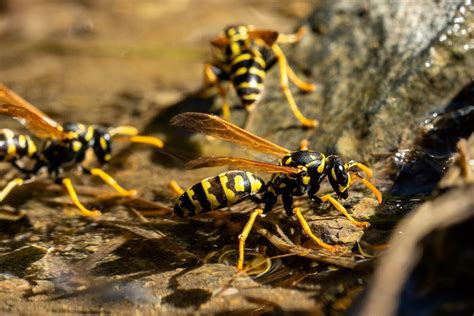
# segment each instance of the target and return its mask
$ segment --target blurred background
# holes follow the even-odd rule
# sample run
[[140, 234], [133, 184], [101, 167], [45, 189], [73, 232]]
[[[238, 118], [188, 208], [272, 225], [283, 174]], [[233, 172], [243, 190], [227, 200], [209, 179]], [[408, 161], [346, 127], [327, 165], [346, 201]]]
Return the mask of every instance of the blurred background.
[[0, 37], [3, 48], [0, 52], [0, 79], [27, 98], [71, 120], [84, 117], [79, 110], [85, 108], [94, 109], [104, 123], [114, 123], [114, 110], [107, 107], [116, 94], [126, 91], [141, 94], [145, 92], [160, 104], [174, 101], [178, 93], [193, 91], [201, 85], [203, 61], [209, 58], [208, 40], [229, 24], [241, 22], [285, 32], [293, 30], [297, 20], [308, 14], [315, 2], [306, 0], [288, 1], [221, 1], [163, 0], [155, 1], [105, 0], [99, 1], [87, 0], [54, 1], [38, 0], [0, 0]]

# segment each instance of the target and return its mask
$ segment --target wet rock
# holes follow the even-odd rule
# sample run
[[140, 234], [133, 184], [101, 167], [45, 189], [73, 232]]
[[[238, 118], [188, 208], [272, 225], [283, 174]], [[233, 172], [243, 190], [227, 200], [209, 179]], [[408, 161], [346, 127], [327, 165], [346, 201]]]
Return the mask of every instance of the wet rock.
[[0, 277], [0, 292], [5, 293], [7, 293], [13, 295], [21, 295], [25, 293], [27, 291], [31, 289], [31, 286], [28, 281], [25, 280], [21, 278], [16, 277], [12, 275], [6, 274], [1, 274]]
[[297, 124], [278, 88], [277, 70], [273, 70], [267, 79], [266, 96], [257, 109], [252, 130], [261, 135], [269, 135], [272, 140], [291, 148], [296, 146], [302, 137], [308, 137], [313, 148], [326, 151], [337, 151], [347, 158], [370, 160], [379, 159], [398, 148], [403, 134], [412, 141], [418, 126], [431, 112], [443, 109], [456, 94], [471, 81], [474, 74], [473, 38], [474, 8], [470, 1], [439, 1], [425, 0], [414, 3], [401, 1], [384, 2], [376, 1], [355, 2], [337, 1], [323, 1], [305, 21], [311, 30], [295, 48], [286, 50], [293, 67], [318, 84], [317, 92], [298, 96], [296, 100], [306, 117], [320, 119], [320, 126], [313, 131], [302, 133], [299, 128], [289, 128]]
[[311, 300], [308, 295], [293, 290], [266, 286], [263, 287], [246, 275], [237, 275], [234, 267], [219, 265], [205, 265], [195, 269], [180, 270], [171, 277], [166, 290], [155, 288], [154, 291], [164, 291], [170, 294], [164, 296], [162, 303], [188, 312], [213, 313], [232, 311], [241, 313], [248, 312], [262, 307], [274, 311], [288, 311], [319, 310], [318, 304]]
[[390, 249], [382, 258], [359, 315], [384, 313], [386, 315], [416, 315], [424, 313], [443, 315], [470, 313], [473, 307], [473, 297], [472, 284], [474, 280], [472, 269], [474, 262], [474, 242], [471, 231], [474, 223], [474, 167], [472, 163], [474, 155], [474, 135], [467, 140], [461, 140], [458, 144], [458, 153], [453, 159], [448, 170], [440, 181], [437, 192], [440, 196], [423, 204], [399, 224], [394, 231], [399, 233], [393, 234]]
[[422, 196], [430, 195], [437, 185], [443, 174], [446, 170], [453, 155], [456, 151], [456, 145], [460, 139], [469, 137], [472, 133], [474, 129], [474, 105], [472, 101], [474, 97], [474, 84], [472, 83], [467, 86], [452, 100], [444, 111], [435, 113], [429, 118], [424, 121], [416, 137], [413, 148], [409, 149], [402, 149], [397, 152], [395, 156], [395, 165], [397, 169], [395, 180], [390, 193], [397, 196], [417, 195]]
[[20, 276], [24, 275], [26, 270], [34, 263], [41, 259], [46, 255], [48, 250], [46, 248], [34, 245], [28, 245], [14, 250], [10, 252], [6, 253], [0, 255], [0, 268], [2, 273], [9, 273]]

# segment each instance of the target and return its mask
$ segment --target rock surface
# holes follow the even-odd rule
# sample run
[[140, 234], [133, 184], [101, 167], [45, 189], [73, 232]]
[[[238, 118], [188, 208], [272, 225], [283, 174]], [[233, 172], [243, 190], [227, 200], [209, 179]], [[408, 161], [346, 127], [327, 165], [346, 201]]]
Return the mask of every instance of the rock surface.
[[260, 135], [267, 135], [280, 126], [279, 132], [270, 135], [275, 142], [295, 148], [303, 135], [309, 139], [313, 148], [324, 150], [335, 150], [347, 158], [373, 161], [396, 150], [403, 141], [413, 140], [420, 123], [429, 117], [429, 113], [443, 110], [454, 96], [465, 86], [470, 83], [474, 75], [474, 13], [471, 1], [437, 1], [427, 0], [418, 2], [396, 1], [387, 2], [373, 1], [322, 1], [304, 23], [312, 30], [300, 44], [289, 50], [291, 63], [299, 72], [303, 71], [309, 80], [318, 83], [317, 92], [297, 97], [297, 101], [306, 117], [320, 119], [320, 127], [304, 134], [298, 129], [284, 129], [294, 125], [295, 121], [278, 89], [277, 71], [273, 70], [266, 87], [267, 95], [256, 113], [254, 130]]

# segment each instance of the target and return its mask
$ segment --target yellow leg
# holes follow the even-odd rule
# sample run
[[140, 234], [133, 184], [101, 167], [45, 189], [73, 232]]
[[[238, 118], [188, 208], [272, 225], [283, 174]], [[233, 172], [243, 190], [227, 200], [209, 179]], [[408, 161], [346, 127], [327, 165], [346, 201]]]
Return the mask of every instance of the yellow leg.
[[212, 70], [212, 65], [208, 64], [207, 63], [204, 67], [204, 79], [205, 83], [211, 84], [216, 87], [220, 96], [221, 96], [223, 105], [222, 110], [222, 114], [224, 119], [228, 121], [230, 121], [230, 107], [227, 100], [227, 90], [220, 84], [219, 80], [216, 75]]
[[300, 27], [296, 33], [292, 34], [278, 34], [277, 43], [284, 43], [282, 44], [291, 43], [295, 43], [299, 42], [305, 33], [306, 32], [306, 28], [303, 26], [301, 27]]
[[171, 180], [169, 184], [170, 189], [178, 196], [181, 196], [185, 191], [179, 185], [175, 180]]
[[315, 84], [306, 82], [300, 79], [294, 72], [288, 64], [288, 76], [291, 81], [301, 90], [307, 92], [311, 92], [316, 90], [316, 86]]
[[323, 202], [327, 202], [328, 201], [338, 210], [345, 216], [346, 216], [353, 225], [363, 228], [369, 227], [370, 223], [363, 221], [363, 222], [355, 220], [347, 211], [342, 204], [341, 204], [335, 199], [331, 196], [330, 195], [326, 195], [320, 198]]
[[308, 150], [309, 142], [307, 139], [303, 139], [302, 141], [301, 139], [300, 146], [300, 150]]
[[115, 189], [120, 195], [120, 196], [129, 197], [136, 195], [137, 191], [135, 190], [127, 190], [120, 186], [114, 178], [101, 169], [97, 168], [94, 168], [90, 170], [90, 172], [93, 176], [97, 176], [100, 177], [103, 181], [111, 187]]
[[305, 233], [314, 241], [321, 247], [327, 250], [332, 251], [337, 251], [339, 247], [330, 245], [324, 242], [314, 235], [309, 226], [309, 225], [301, 213], [301, 212], [299, 208], [295, 208], [294, 207], [293, 212], [297, 217]]
[[250, 217], [242, 232], [239, 236], [239, 257], [237, 265], [237, 269], [240, 271], [244, 270], [243, 269], [245, 256], [245, 242], [253, 226], [257, 216], [263, 214], [263, 210], [261, 209], [255, 209], [250, 215]]
[[365, 186], [371, 190], [371, 191], [375, 196], [379, 204], [383, 203], [382, 202], [382, 195], [381, 193], [371, 182], [364, 178], [360, 176], [355, 173], [352, 173], [351, 182], [355, 181], [357, 179], [361, 181]]
[[[291, 81], [301, 90], [309, 92], [316, 90], [316, 85], [311, 83], [304, 82], [301, 78], [300, 80], [288, 64], [288, 76]], [[305, 26], [300, 28], [295, 34], [288, 34], [290, 35], [283, 34], [279, 34], [277, 41], [277, 43], [295, 43], [300, 41], [306, 30]]]
[[12, 180], [11, 180], [0, 193], [0, 202], [4, 200], [13, 189], [17, 186], [19, 186], [23, 184], [24, 182], [24, 180], [20, 178], [16, 178]]
[[294, 115], [301, 123], [303, 125], [307, 127], [314, 127], [318, 125], [318, 122], [315, 120], [307, 119], [300, 111], [288, 87], [288, 66], [286, 58], [281, 50], [277, 44], [273, 44], [272, 48], [278, 60], [280, 71], [280, 86], [287, 99], [291, 109]]
[[97, 210], [90, 210], [85, 207], [84, 206], [79, 200], [72, 184], [70, 179], [65, 177], [62, 181], [62, 182], [66, 189], [73, 203], [80, 211], [83, 216], [96, 217], [101, 215], [101, 212]]

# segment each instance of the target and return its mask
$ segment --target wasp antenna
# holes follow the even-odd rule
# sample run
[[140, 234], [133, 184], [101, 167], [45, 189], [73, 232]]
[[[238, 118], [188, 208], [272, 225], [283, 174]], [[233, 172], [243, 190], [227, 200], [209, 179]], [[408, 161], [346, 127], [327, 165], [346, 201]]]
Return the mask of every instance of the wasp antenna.
[[114, 137], [115, 136], [120, 135], [133, 136], [137, 136], [139, 133], [138, 129], [136, 127], [132, 126], [116, 126], [118, 127], [114, 127], [110, 128], [108, 132], [109, 132], [110, 136]]
[[356, 179], [360, 180], [360, 182], [370, 189], [377, 199], [378, 203], [381, 204], [382, 202], [382, 195], [380, 191], [368, 180], [358, 174], [353, 172], [352, 174], [353, 178], [352, 182], [353, 181]]
[[138, 143], [151, 145], [161, 149], [164, 145], [163, 141], [159, 138], [158, 137], [148, 136], [137, 135], [135, 136], [120, 136], [115, 139], [118, 141], [126, 141], [134, 143]]
[[366, 174], [368, 178], [371, 178], [373, 175], [373, 173], [371, 169], [367, 166], [361, 163], [351, 160], [350, 162], [349, 160], [348, 167], [349, 171], [351, 171], [356, 172], [352, 169], [356, 168], [360, 169], [362, 171]]

